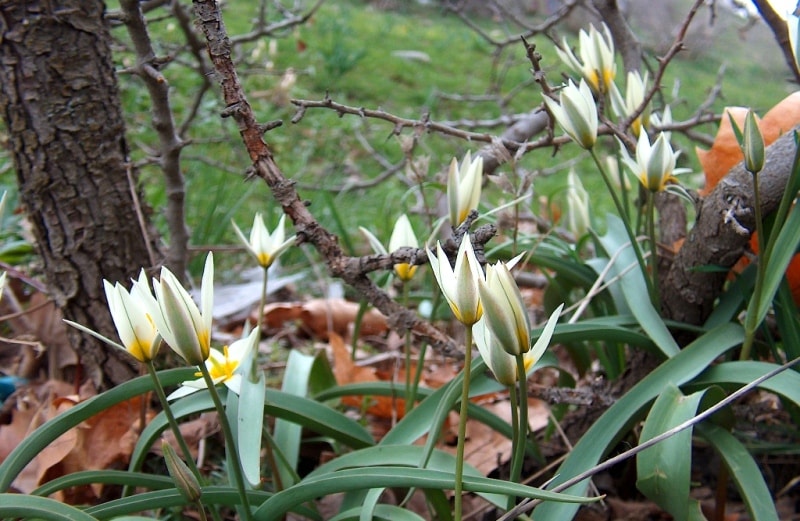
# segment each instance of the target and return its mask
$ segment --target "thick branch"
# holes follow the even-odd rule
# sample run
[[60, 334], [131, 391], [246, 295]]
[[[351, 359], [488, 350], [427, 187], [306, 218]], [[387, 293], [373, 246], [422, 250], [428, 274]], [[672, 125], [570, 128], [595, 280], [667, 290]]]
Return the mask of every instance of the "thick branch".
[[[698, 203], [698, 215], [695, 225], [678, 253], [668, 274], [662, 295], [664, 313], [667, 318], [695, 325], [701, 325], [709, 315], [727, 277], [727, 272], [745, 252], [752, 232], [755, 228], [753, 204], [752, 177], [739, 162], [710, 194]], [[763, 215], [767, 216], [776, 209], [787, 185], [795, 152], [793, 133], [787, 133], [774, 142], [767, 150], [767, 159], [764, 169], [758, 176]], [[717, 270], [702, 269], [710, 266], [721, 268]]]

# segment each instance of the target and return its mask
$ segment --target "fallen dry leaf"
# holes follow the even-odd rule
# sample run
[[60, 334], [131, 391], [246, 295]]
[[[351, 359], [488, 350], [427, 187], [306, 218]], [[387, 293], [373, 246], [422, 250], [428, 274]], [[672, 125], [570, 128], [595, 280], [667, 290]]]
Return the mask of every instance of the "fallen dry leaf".
[[[313, 336], [324, 340], [328, 339], [329, 333], [334, 333], [341, 337], [346, 338], [352, 335], [352, 331], [358, 314], [359, 305], [342, 299], [313, 299], [305, 302], [268, 304], [264, 309], [264, 324], [271, 328], [278, 328], [290, 321], [299, 321], [303, 329]], [[370, 309], [361, 317], [360, 336], [380, 335], [389, 330], [385, 318], [378, 310]]]
[[[139, 435], [142, 397], [136, 397], [103, 411], [63, 434], [36, 456], [14, 481], [13, 488], [22, 493], [29, 493], [42, 484], [57, 477], [84, 470], [96, 470], [122, 467], [126, 465]], [[81, 395], [68, 394], [74, 389], [71, 385], [61, 382], [48, 382], [40, 387], [46, 389], [47, 395], [33, 387], [29, 387], [23, 396], [19, 396], [9, 425], [0, 426], [0, 460], [5, 459], [21, 440], [42, 424], [77, 405], [93, 394], [91, 390], [85, 387], [81, 389]], [[92, 487], [79, 487], [63, 491], [54, 495], [57, 500], [73, 504], [92, 502], [102, 494], [102, 486], [96, 485]]]
[[[338, 384], [343, 385], [354, 383], [381, 381], [375, 368], [358, 366], [352, 359], [351, 352], [341, 337], [337, 333], [332, 333], [328, 336], [333, 355], [333, 372]], [[381, 418], [400, 418], [404, 415], [405, 404], [403, 399], [383, 396], [369, 397], [369, 404], [365, 411], [369, 414]], [[347, 396], [342, 398], [342, 402], [346, 405], [361, 408], [363, 404], [363, 396]], [[397, 377], [404, 379], [404, 374]], [[402, 388], [398, 392], [402, 395]]]
[[[743, 156], [735, 136], [730, 120], [729, 115], [733, 117], [740, 129], [743, 128], [745, 117], [748, 109], [743, 107], [726, 107], [712, 147], [707, 151], [696, 147], [697, 156], [705, 175], [705, 187], [697, 192], [702, 196], [707, 195], [730, 170], [734, 166], [742, 160]], [[768, 111], [761, 120], [757, 119], [766, 146], [770, 145], [779, 137], [800, 123], [800, 91], [791, 94], [782, 100]]]
[[713, 145], [709, 150], [704, 150], [698, 147], [694, 148], [705, 175], [705, 186], [697, 192], [702, 196], [707, 195], [730, 170], [734, 166], [742, 160], [743, 156], [737, 141], [730, 120], [731, 116], [739, 127], [743, 127], [745, 117], [748, 109], [744, 107], [725, 107]]

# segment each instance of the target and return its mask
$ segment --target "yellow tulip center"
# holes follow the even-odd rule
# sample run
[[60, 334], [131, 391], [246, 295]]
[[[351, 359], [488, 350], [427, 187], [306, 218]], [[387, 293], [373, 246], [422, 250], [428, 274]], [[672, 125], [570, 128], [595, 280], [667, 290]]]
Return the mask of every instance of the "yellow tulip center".
[[[233, 373], [239, 367], [239, 361], [230, 359], [228, 351], [228, 346], [223, 347], [223, 359], [221, 362], [218, 357], [210, 357], [211, 365], [209, 369], [209, 374], [214, 381], [224, 382], [233, 377]], [[198, 377], [202, 375], [202, 373], [197, 373]]]
[[264, 252], [260, 252], [256, 254], [257, 258], [257, 261], [261, 267], [267, 268], [270, 267], [273, 261], [272, 256], [268, 253]]
[[149, 343], [147, 344], [137, 338], [135, 342], [132, 345], [126, 346], [129, 353], [140, 362], [147, 362], [151, 360], [149, 353], [151, 346]]
[[394, 266], [394, 270], [397, 275], [402, 281], [406, 282], [412, 279], [418, 267], [407, 263], [399, 263]]

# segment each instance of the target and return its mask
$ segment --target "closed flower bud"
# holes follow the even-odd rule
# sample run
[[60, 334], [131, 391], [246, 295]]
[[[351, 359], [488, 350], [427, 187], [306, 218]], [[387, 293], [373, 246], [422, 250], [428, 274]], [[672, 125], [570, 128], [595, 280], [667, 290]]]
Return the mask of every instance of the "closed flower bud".
[[209, 253], [206, 260], [201, 287], [201, 309], [198, 308], [188, 291], [182, 287], [177, 278], [166, 268], [162, 268], [160, 280], [153, 280], [155, 297], [147, 292], [141, 292], [147, 302], [148, 311], [165, 342], [179, 355], [191, 365], [201, 365], [208, 357], [210, 352], [213, 298], [213, 279], [214, 271], [213, 256]]
[[471, 211], [477, 209], [480, 198], [483, 169], [483, 158], [479, 156], [473, 160], [470, 152], [467, 152], [460, 166], [454, 157], [451, 163], [448, 174], [447, 194], [451, 227], [457, 227], [464, 221]]
[[168, 442], [162, 441], [162, 450], [169, 473], [179, 492], [188, 502], [195, 503], [200, 499], [202, 492], [200, 485], [196, 477], [190, 470], [184, 461], [178, 457], [173, 447]]
[[745, 166], [748, 172], [755, 174], [759, 172], [763, 169], [765, 160], [765, 147], [764, 140], [754, 113], [752, 110], [748, 110], [745, 120], [743, 134], [742, 150], [745, 158]]

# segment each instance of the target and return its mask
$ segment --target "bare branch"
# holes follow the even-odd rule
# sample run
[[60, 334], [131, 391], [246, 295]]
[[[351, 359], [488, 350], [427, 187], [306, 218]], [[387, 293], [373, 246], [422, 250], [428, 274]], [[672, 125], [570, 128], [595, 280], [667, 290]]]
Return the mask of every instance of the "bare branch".
[[166, 219], [170, 233], [170, 246], [167, 252], [166, 265], [182, 278], [185, 274], [189, 236], [185, 223], [184, 203], [185, 199], [185, 187], [183, 175], [180, 168], [180, 156], [183, 146], [176, 130], [169, 98], [169, 85], [158, 69], [160, 64], [153, 50], [140, 4], [137, 0], [122, 0], [120, 3], [126, 25], [135, 49], [137, 58], [136, 72], [142, 79], [149, 93], [152, 104], [153, 125], [159, 137], [159, 164], [164, 174], [167, 194]]
[[453, 340], [408, 309], [401, 306], [374, 284], [362, 270], [361, 259], [346, 256], [339, 245], [338, 238], [319, 223], [309, 211], [305, 202], [300, 199], [293, 181], [287, 179], [275, 162], [271, 151], [263, 139], [263, 135], [241, 85], [231, 56], [230, 43], [218, 6], [214, 0], [195, 0], [194, 4], [199, 23], [207, 41], [209, 54], [220, 79], [223, 97], [227, 106], [226, 112], [236, 121], [245, 146], [253, 163], [252, 171], [268, 184], [276, 200], [294, 223], [299, 243], [307, 242], [313, 245], [325, 261], [329, 274], [342, 280], [356, 290], [386, 316], [390, 325], [398, 331], [411, 331], [416, 336], [428, 342], [443, 355], [459, 357], [461, 353]]

